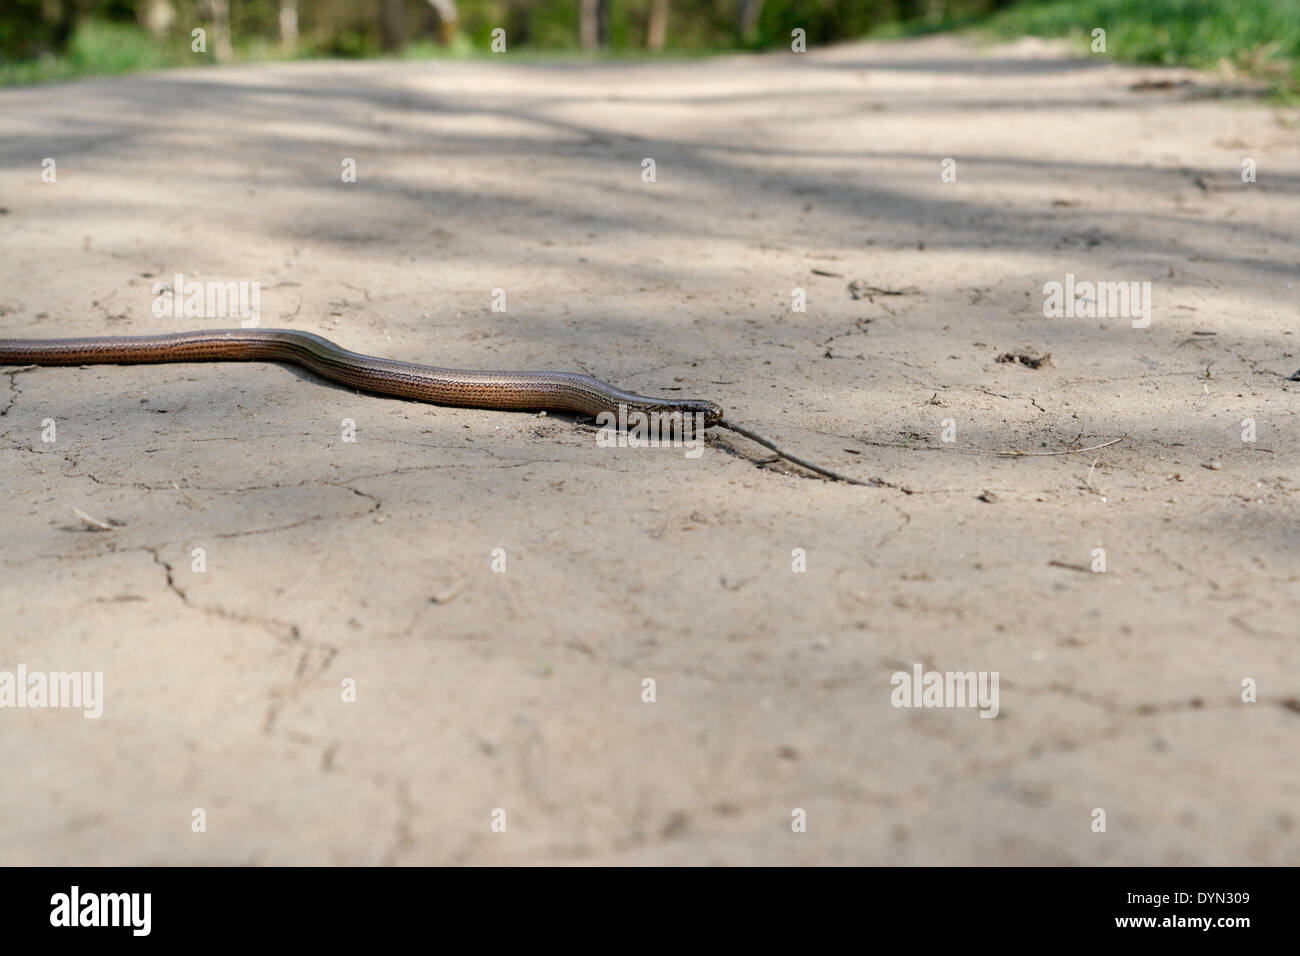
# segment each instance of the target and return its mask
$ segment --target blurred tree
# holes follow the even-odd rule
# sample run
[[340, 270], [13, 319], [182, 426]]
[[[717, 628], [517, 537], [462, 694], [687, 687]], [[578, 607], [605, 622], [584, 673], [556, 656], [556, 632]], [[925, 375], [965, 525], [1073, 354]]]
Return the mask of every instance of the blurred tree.
[[459, 25], [459, 14], [454, 0], [428, 0], [429, 5], [434, 9], [439, 21], [439, 29], [441, 42], [445, 45], [451, 43], [457, 33]]
[[646, 44], [647, 48], [653, 51], [661, 51], [665, 47], [667, 32], [667, 24], [669, 12], [669, 0], [652, 0], [648, 26]]
[[230, 62], [233, 58], [233, 52], [230, 29], [229, 7], [228, 0], [208, 0], [211, 17], [211, 47], [213, 55], [217, 62]]
[[763, 5], [763, 0], [740, 0], [738, 5], [737, 34], [739, 41], [743, 44], [753, 42], [757, 36], [759, 22]]
[[147, 28], [156, 39], [161, 40], [167, 37], [176, 19], [176, 10], [167, 0], [148, 0], [142, 15], [142, 20]]
[[284, 52], [291, 55], [296, 54], [299, 36], [298, 29], [298, 5], [297, 0], [280, 0], [279, 7], [278, 21], [281, 47]]
[[[805, 29], [809, 47], [862, 36], [884, 22], [967, 16], [1007, 5], [1012, 0], [618, 0], [367, 0], [0, 0], [0, 59], [31, 59], [42, 53], [67, 54], [73, 33], [85, 33], [80, 42], [99, 48], [112, 63], [128, 63], [137, 55], [122, 46], [131, 30], [138, 31], [140, 56], [187, 61], [190, 30], [201, 25], [206, 31], [209, 58], [230, 61], [234, 46], [257, 57], [275, 46], [285, 55], [369, 56], [383, 50], [393, 51], [431, 32], [446, 46], [464, 32], [477, 50], [484, 50], [493, 29], [506, 28], [511, 48], [568, 49], [578, 45], [588, 50], [761, 48], [787, 46], [792, 28]], [[1234, 0], [1239, 3], [1294, 3], [1300, 0]], [[1215, 0], [1149, 0], [1153, 2], [1211, 3]], [[1077, 0], [1081, 2], [1140, 2], [1136, 0]], [[115, 29], [96, 31], [106, 23]]]
[[404, 33], [403, 0], [380, 0], [381, 14], [381, 34], [384, 51], [393, 52], [399, 50], [404, 44]]
[[609, 0], [580, 0], [580, 36], [582, 46], [586, 49], [593, 49], [607, 46], [609, 37]]

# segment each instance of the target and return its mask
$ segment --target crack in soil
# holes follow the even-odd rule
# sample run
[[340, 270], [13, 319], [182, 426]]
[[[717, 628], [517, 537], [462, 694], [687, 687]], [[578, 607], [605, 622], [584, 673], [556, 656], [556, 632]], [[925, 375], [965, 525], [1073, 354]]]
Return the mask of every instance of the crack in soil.
[[6, 416], [14, 404], [18, 395], [23, 391], [17, 388], [15, 380], [15, 376], [24, 372], [36, 368], [36, 366], [23, 366], [6, 370], [0, 374], [4, 374], [8, 381], [9, 392], [6, 404], [0, 411], [0, 417]]

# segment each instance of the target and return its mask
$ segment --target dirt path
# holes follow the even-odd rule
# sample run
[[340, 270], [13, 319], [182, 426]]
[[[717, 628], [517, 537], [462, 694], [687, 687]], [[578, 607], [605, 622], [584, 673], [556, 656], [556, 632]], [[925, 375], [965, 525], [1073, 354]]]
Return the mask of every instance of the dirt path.
[[[261, 324], [317, 331], [360, 351], [458, 367], [582, 369], [633, 390], [716, 399], [737, 419], [847, 473], [884, 478], [911, 491], [829, 484], [761, 464], [762, 449], [724, 437], [695, 459], [676, 449], [598, 449], [593, 431], [558, 417], [437, 408], [357, 395], [275, 365], [46, 369], [0, 375], [1, 598], [6, 616], [0, 670], [103, 671], [103, 712], [0, 709], [0, 863], [1300, 863], [1300, 702], [1297, 413], [1300, 132], [1266, 106], [1199, 95], [1201, 78], [1071, 58], [1035, 42], [983, 52], [948, 38], [789, 55], [631, 66], [333, 63], [182, 72], [0, 92], [0, 336], [124, 334], [232, 324], [152, 315], [154, 282], [172, 277], [261, 283]], [[892, 674], [924, 670], [998, 672], [1000, 711], [892, 707]], [[1043, 317], [1045, 282], [1150, 281], [1152, 319]], [[1052, 356], [1038, 369], [996, 358], [1026, 348]], [[1149, 78], [1195, 83], [1134, 90]], [[71, 508], [114, 526], [94, 531]]]

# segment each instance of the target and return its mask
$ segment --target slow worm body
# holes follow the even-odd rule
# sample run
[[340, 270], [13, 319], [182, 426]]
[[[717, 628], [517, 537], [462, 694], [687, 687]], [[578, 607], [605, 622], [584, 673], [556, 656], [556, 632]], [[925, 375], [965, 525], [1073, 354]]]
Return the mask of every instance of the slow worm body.
[[[774, 451], [779, 456], [825, 477], [854, 484], [866, 484], [785, 452], [769, 440], [744, 427], [725, 420], [722, 408], [708, 400], [647, 397], [628, 392], [585, 374], [553, 372], [457, 370], [384, 359], [353, 352], [315, 334], [285, 329], [230, 329], [136, 336], [47, 339], [0, 339], [0, 365], [50, 366], [233, 361], [275, 361], [302, 366], [325, 379], [365, 391], [443, 405], [506, 410], [556, 410], [595, 416], [609, 412], [622, 422], [621, 408], [651, 415], [682, 414], [684, 432], [699, 424], [730, 429]], [[870, 484], [895, 487], [875, 478]]]
[[276, 361], [299, 365], [328, 380], [366, 391], [443, 405], [510, 410], [556, 410], [596, 416], [602, 412], [618, 413], [620, 405], [647, 413], [702, 413], [705, 427], [717, 424], [723, 417], [723, 410], [710, 401], [647, 397], [628, 392], [585, 374], [554, 372], [453, 370], [374, 357], [347, 350], [323, 337], [301, 331], [278, 329], [234, 329], [137, 336], [48, 339], [0, 339], [0, 365], [67, 365], [242, 361]]

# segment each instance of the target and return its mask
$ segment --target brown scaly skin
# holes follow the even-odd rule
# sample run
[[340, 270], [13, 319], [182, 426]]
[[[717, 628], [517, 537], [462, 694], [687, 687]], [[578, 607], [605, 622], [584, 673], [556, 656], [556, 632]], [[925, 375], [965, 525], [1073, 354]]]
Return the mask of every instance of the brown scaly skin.
[[706, 400], [652, 398], [629, 393], [592, 377], [577, 373], [456, 370], [378, 358], [346, 350], [329, 340], [311, 333], [280, 329], [229, 329], [139, 336], [50, 339], [0, 339], [0, 365], [66, 365], [241, 361], [275, 361], [296, 364], [332, 381], [370, 392], [445, 405], [491, 409], [567, 411], [595, 416], [603, 412], [617, 413], [620, 404], [630, 412], [701, 414], [706, 428], [723, 419], [723, 409]]

